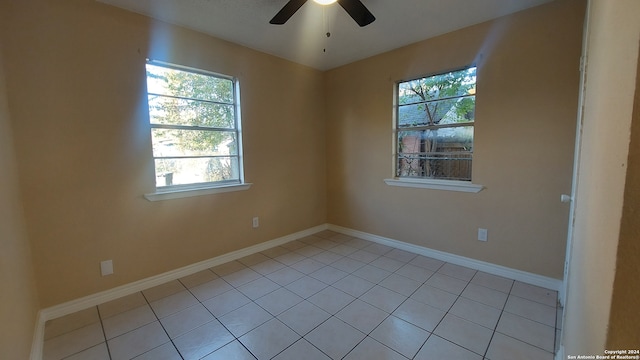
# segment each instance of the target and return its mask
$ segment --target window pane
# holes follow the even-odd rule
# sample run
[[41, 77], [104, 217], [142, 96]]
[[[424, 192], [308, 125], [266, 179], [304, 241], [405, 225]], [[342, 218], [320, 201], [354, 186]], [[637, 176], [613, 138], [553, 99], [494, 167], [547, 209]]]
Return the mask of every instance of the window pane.
[[398, 154], [409, 154], [420, 153], [423, 148], [423, 143], [424, 131], [402, 131], [398, 133]]
[[405, 104], [431, 100], [475, 94], [476, 72], [476, 68], [472, 67], [467, 69], [431, 76], [400, 83], [398, 87], [398, 104]]
[[147, 85], [149, 93], [189, 98], [203, 100], [233, 103], [233, 82], [229, 79], [178, 70], [147, 64]]
[[475, 96], [467, 96], [465, 97], [434, 101], [426, 103], [422, 103], [400, 106], [398, 110], [398, 127], [423, 126], [427, 125], [450, 124], [465, 122], [473, 122], [475, 115]]
[[238, 149], [235, 132], [210, 131], [200, 130], [181, 130], [152, 128], [152, 133], [153, 153], [154, 157], [193, 156], [232, 155], [237, 155]]
[[475, 119], [475, 95], [441, 101], [441, 106], [445, 104], [444, 108], [448, 109], [439, 122], [439, 124], [451, 124], [465, 122], [473, 122]]
[[175, 185], [179, 185], [225, 181], [239, 181], [239, 169], [237, 157], [218, 157], [216, 158], [198, 158], [176, 159], [155, 159], [156, 175], [156, 186], [159, 187]]
[[419, 126], [429, 125], [429, 118], [427, 113], [425, 104], [421, 103], [420, 104], [406, 105], [398, 107], [398, 127], [402, 127]]
[[475, 96], [468, 96], [466, 97], [434, 101], [430, 102], [407, 105], [403, 105], [398, 108], [398, 127], [423, 126], [427, 125], [448, 124], [467, 122], [473, 122], [475, 115]]
[[234, 105], [217, 104], [199, 101], [180, 99], [153, 95], [149, 95], [148, 100], [149, 104], [150, 118], [151, 124], [166, 124], [226, 128], [234, 128]]
[[413, 131], [402, 131], [398, 133], [398, 151], [397, 176], [414, 177], [422, 177], [446, 179], [471, 180], [471, 164], [473, 148], [473, 125], [463, 127], [447, 128], [435, 130]]

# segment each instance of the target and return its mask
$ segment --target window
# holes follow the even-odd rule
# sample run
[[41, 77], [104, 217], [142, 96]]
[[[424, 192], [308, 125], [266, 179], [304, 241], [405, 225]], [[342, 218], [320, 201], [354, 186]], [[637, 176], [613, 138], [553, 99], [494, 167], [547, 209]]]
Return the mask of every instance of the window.
[[474, 129], [476, 81], [476, 66], [464, 69], [398, 83], [396, 91], [396, 152], [396, 178], [471, 181]]
[[218, 187], [242, 184], [243, 180], [238, 84], [236, 78], [159, 62], [149, 61], [146, 65], [148, 100], [157, 191], [169, 191], [208, 187]]

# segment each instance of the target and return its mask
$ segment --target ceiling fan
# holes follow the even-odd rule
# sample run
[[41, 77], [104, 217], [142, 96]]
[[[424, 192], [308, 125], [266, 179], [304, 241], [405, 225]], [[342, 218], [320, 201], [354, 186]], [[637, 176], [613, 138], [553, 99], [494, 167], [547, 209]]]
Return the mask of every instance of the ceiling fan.
[[[366, 26], [374, 21], [375, 19], [374, 15], [364, 6], [360, 0], [313, 0], [320, 4], [325, 5], [331, 4], [337, 1], [340, 6], [356, 21], [360, 27]], [[270, 20], [271, 24], [281, 25], [287, 22], [291, 16], [293, 16], [298, 9], [309, 0], [289, 0], [287, 4]]]

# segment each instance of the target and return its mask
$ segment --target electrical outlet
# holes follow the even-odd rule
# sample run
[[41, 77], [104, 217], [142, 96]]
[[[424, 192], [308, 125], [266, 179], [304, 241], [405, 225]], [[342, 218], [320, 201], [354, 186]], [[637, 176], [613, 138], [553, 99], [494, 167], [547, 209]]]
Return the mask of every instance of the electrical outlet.
[[104, 261], [101, 261], [100, 266], [101, 271], [101, 275], [104, 276], [108, 275], [113, 274], [113, 264], [112, 260], [108, 260]]
[[478, 228], [478, 240], [481, 241], [487, 241], [488, 237], [488, 230], [483, 228]]
[[252, 227], [254, 228], [258, 228], [259, 226], [259, 218], [257, 217], [253, 217], [252, 222]]

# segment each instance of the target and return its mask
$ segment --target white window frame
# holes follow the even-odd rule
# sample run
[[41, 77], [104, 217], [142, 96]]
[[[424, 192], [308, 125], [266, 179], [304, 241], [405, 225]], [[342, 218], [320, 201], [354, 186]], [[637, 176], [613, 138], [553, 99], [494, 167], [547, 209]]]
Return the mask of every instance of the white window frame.
[[[157, 186], [154, 181], [155, 192], [143, 195], [148, 201], [156, 201], [235, 191], [246, 190], [253, 184], [244, 182], [244, 174], [241, 117], [240, 94], [239, 82], [237, 78], [230, 76], [199, 69], [148, 59], [146, 64], [218, 78], [232, 81], [233, 87], [234, 127], [233, 131], [235, 135], [238, 149], [236, 155], [238, 163], [238, 178], [234, 179], [221, 181], [196, 183], [162, 186]], [[188, 125], [170, 126], [155, 124], [151, 122], [151, 118], [149, 118], [149, 123], [151, 131], [156, 128], [179, 128], [185, 130], [202, 130], [201, 127]], [[152, 158], [154, 165], [154, 174], [157, 170], [155, 164], [156, 156]], [[214, 129], [213, 131], [229, 131], [229, 129]], [[147, 90], [147, 97], [152, 94]], [[190, 99], [192, 100], [201, 101], [198, 99]]]
[[[401, 83], [427, 78], [432, 76], [436, 76], [452, 72], [464, 70], [476, 67], [476, 65], [469, 65], [469, 66], [441, 72], [406, 80], [401, 80], [395, 83], [394, 93], [393, 132], [393, 178], [384, 179], [386, 184], [392, 186], [440, 190], [464, 192], [476, 193], [484, 189], [484, 185], [474, 184], [471, 180], [462, 180], [422, 177], [407, 177], [399, 176], [398, 171], [399, 167], [398, 140], [398, 132], [404, 130], [398, 127], [399, 119], [398, 120], [400, 106], [399, 101], [399, 87]], [[475, 121], [452, 126], [450, 127], [463, 126], [473, 126], [475, 131]], [[437, 125], [420, 126], [420, 128], [442, 128], [447, 126]], [[474, 135], [474, 147], [475, 145], [475, 133]]]

